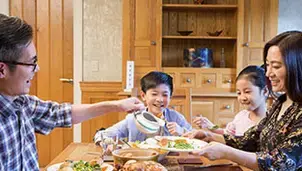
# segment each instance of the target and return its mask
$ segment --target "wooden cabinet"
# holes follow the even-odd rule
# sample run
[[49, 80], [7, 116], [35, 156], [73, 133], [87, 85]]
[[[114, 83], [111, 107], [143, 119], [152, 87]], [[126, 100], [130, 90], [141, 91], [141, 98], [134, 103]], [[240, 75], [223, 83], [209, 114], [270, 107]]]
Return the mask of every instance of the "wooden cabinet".
[[[186, 89], [198, 89], [203, 94], [209, 94], [206, 99], [203, 98], [197, 101], [190, 101], [186, 103], [178, 99], [176, 110], [181, 110], [185, 109], [192, 112], [186, 115], [187, 119], [191, 121], [191, 116], [193, 111], [205, 113], [208, 112], [208, 116], [215, 122], [222, 125], [238, 111], [238, 106], [234, 95], [230, 101], [223, 96], [235, 91], [235, 80], [237, 73], [250, 64], [261, 64], [263, 46], [265, 41], [276, 35], [277, 31], [278, 3], [274, 0], [205, 0], [203, 4], [194, 4], [192, 0], [123, 0], [123, 6], [123, 86], [125, 87], [126, 70], [125, 68], [127, 60], [133, 60], [135, 64], [135, 87], [139, 87], [139, 80], [142, 76], [150, 71], [155, 70], [163, 71], [171, 75], [173, 78], [175, 88]], [[200, 68], [184, 67], [183, 54], [185, 48], [208, 48], [212, 50], [213, 64], [212, 68]], [[214, 32], [218, 30], [224, 30], [219, 36], [210, 36], [206, 32]], [[191, 35], [185, 36], [181, 35], [177, 32], [182, 30], [192, 31]], [[220, 68], [220, 62], [223, 50], [225, 61], [225, 66]], [[230, 102], [230, 109], [224, 109], [219, 107]], [[174, 103], [174, 96], [171, 103]]]
[[237, 64], [238, 72], [245, 66], [250, 65], [259, 65], [263, 64], [263, 50], [265, 43], [275, 36], [277, 34], [278, 12], [278, 0], [244, 0], [244, 10], [243, 33], [241, 38], [242, 40], [242, 48], [241, 48], [243, 56], [238, 59]]

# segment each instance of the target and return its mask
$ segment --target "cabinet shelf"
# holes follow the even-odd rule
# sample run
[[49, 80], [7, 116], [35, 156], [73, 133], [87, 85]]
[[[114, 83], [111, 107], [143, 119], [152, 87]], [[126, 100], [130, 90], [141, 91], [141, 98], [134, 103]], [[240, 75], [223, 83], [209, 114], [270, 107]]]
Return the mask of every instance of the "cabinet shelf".
[[236, 9], [239, 7], [236, 5], [208, 5], [209, 4], [204, 5], [188, 4], [164, 4], [162, 5], [163, 9]]
[[233, 37], [221, 36], [162, 36], [163, 39], [210, 39], [225, 40], [237, 40], [237, 37]]

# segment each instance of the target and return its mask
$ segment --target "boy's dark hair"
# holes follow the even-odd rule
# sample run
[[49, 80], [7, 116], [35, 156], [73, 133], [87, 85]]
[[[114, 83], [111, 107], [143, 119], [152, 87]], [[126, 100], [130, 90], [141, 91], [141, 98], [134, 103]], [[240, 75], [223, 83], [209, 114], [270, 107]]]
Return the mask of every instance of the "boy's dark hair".
[[[2, 14], [0, 14], [0, 61], [15, 62], [16, 62], [21, 58], [23, 49], [27, 47], [30, 43], [32, 41], [33, 35], [33, 31], [31, 26], [21, 19], [17, 17], [13, 17]], [[11, 71], [15, 68], [15, 65], [13, 65], [8, 64], [8, 65]]]
[[146, 93], [146, 91], [152, 88], [156, 88], [158, 85], [163, 84], [167, 85], [170, 89], [170, 94], [172, 97], [173, 89], [173, 78], [169, 75], [163, 72], [155, 71], [151, 71], [153, 72], [150, 72], [143, 77], [141, 78], [140, 82], [141, 86], [141, 90], [145, 93]]
[[[270, 47], [274, 46], [278, 47], [282, 56], [285, 66], [286, 70], [285, 87], [287, 96], [293, 101], [301, 104], [302, 102], [302, 65], [301, 67], [302, 61], [302, 32], [300, 31], [288, 31], [282, 33], [278, 35], [268, 42], [266, 44], [264, 48], [263, 57], [264, 63], [266, 63], [268, 51]], [[265, 66], [265, 70], [267, 70], [266, 65]], [[271, 93], [271, 88], [270, 91]]]
[[243, 69], [238, 75], [236, 79], [236, 82], [242, 78], [244, 78], [251, 82], [254, 85], [260, 88], [261, 91], [266, 85], [266, 79], [265, 72], [264, 68], [258, 66], [252, 65], [250, 65]]

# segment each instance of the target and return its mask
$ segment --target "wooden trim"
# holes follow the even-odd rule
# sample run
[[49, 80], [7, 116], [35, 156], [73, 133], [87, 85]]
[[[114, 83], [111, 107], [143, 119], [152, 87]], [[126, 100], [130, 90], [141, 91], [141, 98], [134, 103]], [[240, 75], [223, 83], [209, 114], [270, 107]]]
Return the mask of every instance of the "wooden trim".
[[120, 82], [80, 82], [80, 86], [81, 90], [82, 93], [89, 92], [95, 92], [99, 91], [110, 92], [116, 92], [118, 89], [118, 92], [121, 91], [122, 87], [122, 83]]
[[130, 12], [131, 8], [130, 3], [131, 0], [123, 0], [123, 20], [122, 18], [123, 26], [123, 30], [122, 34], [123, 39], [122, 44], [122, 81], [122, 87], [125, 88], [126, 86], [126, 68], [127, 60], [130, 60], [130, 49], [131, 51], [130, 44], [130, 38], [131, 34], [130, 23]]
[[242, 69], [243, 69], [243, 65], [244, 55], [242, 44], [244, 43], [244, 16], [244, 1], [239, 0], [238, 2], [237, 19], [237, 55], [236, 59], [237, 59], [236, 63], [237, 63], [236, 70], [236, 74], [237, 76]]
[[265, 30], [269, 32], [270, 39], [277, 35], [278, 31], [278, 23], [279, 7], [279, 1], [275, 0], [270, 0], [269, 19], [270, 18], [267, 30]]

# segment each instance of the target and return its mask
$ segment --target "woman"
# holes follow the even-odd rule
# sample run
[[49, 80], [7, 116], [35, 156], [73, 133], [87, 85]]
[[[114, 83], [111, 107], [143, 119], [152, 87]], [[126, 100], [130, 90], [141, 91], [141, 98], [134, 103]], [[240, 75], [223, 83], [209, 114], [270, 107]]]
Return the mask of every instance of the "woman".
[[221, 135], [201, 130], [194, 131], [186, 134], [185, 136], [198, 138], [206, 140], [210, 142], [207, 146], [193, 153], [197, 155], [202, 155], [212, 159], [228, 159], [255, 170], [297, 170], [302, 169], [302, 66], [302, 32], [298, 31], [288, 31], [277, 36], [266, 44], [264, 50], [264, 58], [266, 74], [271, 83], [270, 89], [275, 93], [283, 92], [274, 103], [264, 119], [257, 125], [249, 129], [243, 136], [237, 137], [229, 135]]

